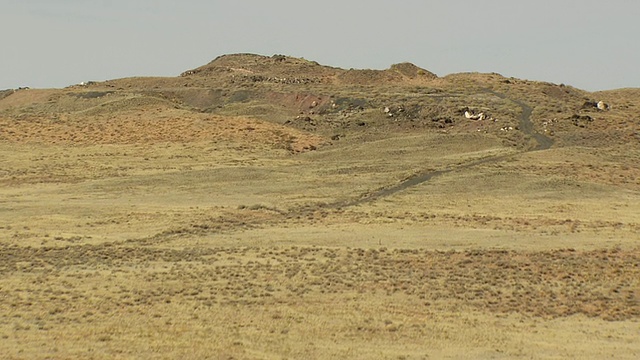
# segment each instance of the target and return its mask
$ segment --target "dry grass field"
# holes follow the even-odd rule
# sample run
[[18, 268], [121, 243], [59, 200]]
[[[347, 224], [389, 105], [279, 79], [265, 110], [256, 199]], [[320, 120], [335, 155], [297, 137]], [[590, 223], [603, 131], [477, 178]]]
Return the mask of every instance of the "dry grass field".
[[[474, 73], [439, 77], [410, 64], [398, 64], [385, 71], [332, 69], [300, 58], [227, 55], [175, 78], [130, 78], [59, 89], [8, 90], [0, 95], [0, 354], [8, 359], [122, 359], [155, 358], [262, 359], [640, 359], [640, 120], [635, 113], [640, 105], [638, 89], [590, 93], [566, 86]], [[464, 111], [486, 114], [483, 120], [467, 120]], [[600, 99], [611, 107], [605, 111], [594, 106]]]

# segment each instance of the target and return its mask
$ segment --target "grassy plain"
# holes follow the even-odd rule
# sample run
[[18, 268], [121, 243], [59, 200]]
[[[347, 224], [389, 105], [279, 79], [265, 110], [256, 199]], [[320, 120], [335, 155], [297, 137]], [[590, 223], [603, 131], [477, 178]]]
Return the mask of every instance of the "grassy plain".
[[[504, 92], [535, 106], [553, 90], [568, 95], [566, 87], [508, 81], [478, 83], [498, 75], [467, 74], [429, 80], [444, 99], [412, 120], [398, 116], [392, 120], [372, 102], [410, 109], [410, 104], [437, 100], [420, 97], [412, 82], [404, 89], [375, 86], [377, 93], [361, 109], [339, 108], [322, 116], [310, 112], [310, 103], [365, 96], [363, 89], [307, 85], [299, 95], [270, 97], [260, 106], [250, 108], [234, 102], [215, 111], [190, 109], [194, 105], [209, 106], [207, 96], [194, 89], [188, 101], [170, 79], [131, 79], [89, 92], [85, 89], [20, 91], [0, 101], [0, 354], [11, 359], [123, 358], [308, 359], [476, 359], [639, 358], [640, 348], [640, 148], [632, 140], [640, 125], [623, 110], [633, 109], [638, 99], [631, 91], [597, 96], [628, 107], [606, 113], [610, 128], [582, 127], [543, 105], [533, 107], [530, 120], [537, 132], [555, 138], [553, 147], [531, 152], [532, 133], [500, 130], [506, 126], [522, 126], [522, 106], [486, 92], [486, 86]], [[500, 121], [471, 123], [450, 108], [464, 102], [487, 107]], [[165, 98], [141, 96], [142, 89], [160, 88]], [[574, 112], [576, 100], [562, 99], [561, 111]], [[454, 118], [453, 126], [428, 111]], [[290, 107], [266, 111], [279, 101]], [[205, 81], [191, 75], [179, 82]], [[293, 118], [301, 110], [312, 120]], [[223, 87], [215, 97], [234, 91]], [[288, 85], [275, 84], [281, 93]], [[364, 79], [351, 72], [349, 79]]]

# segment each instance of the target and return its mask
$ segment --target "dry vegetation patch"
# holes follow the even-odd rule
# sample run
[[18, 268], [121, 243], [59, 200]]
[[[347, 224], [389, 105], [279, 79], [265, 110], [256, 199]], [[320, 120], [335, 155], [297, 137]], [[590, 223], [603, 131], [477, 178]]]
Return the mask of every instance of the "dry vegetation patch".
[[[611, 321], [636, 320], [640, 317], [640, 251], [615, 249], [589, 251], [563, 250], [528, 252], [480, 250], [446, 252], [377, 248], [329, 248], [317, 246], [206, 248], [165, 249], [125, 244], [106, 244], [35, 248], [3, 245], [0, 249], [2, 260], [0, 287], [0, 329], [8, 354], [33, 356], [34, 349], [55, 356], [113, 356], [122, 351], [130, 356], [157, 354], [176, 355], [188, 350], [170, 338], [186, 331], [199, 339], [206, 331], [209, 339], [219, 339], [195, 351], [204, 354], [239, 351], [250, 358], [251, 351], [270, 349], [272, 342], [312, 334], [316, 352], [330, 354], [340, 349], [327, 344], [339, 337], [353, 340], [378, 339], [384, 343], [399, 339], [408, 343], [430, 336], [439, 314], [455, 312], [502, 315], [517, 314], [528, 321], [583, 316]], [[306, 340], [305, 346], [276, 351], [297, 353], [310, 345]], [[456, 340], [435, 336], [440, 344]], [[488, 337], [479, 342], [485, 344], [499, 340]], [[47, 345], [46, 339], [55, 339], [59, 345]], [[152, 342], [142, 347], [142, 337]], [[468, 332], [473, 327], [460, 324]], [[122, 347], [132, 340], [132, 347]]]
[[179, 110], [157, 110], [129, 111], [120, 113], [116, 116], [105, 115], [101, 116], [92, 116], [64, 115], [57, 119], [48, 119], [44, 117], [34, 117], [11, 123], [5, 122], [0, 139], [11, 142], [46, 144], [60, 144], [76, 146], [102, 144], [146, 144], [179, 142], [191, 142], [221, 140], [243, 142], [247, 147], [262, 144], [276, 148], [281, 148], [296, 152], [307, 151], [316, 148], [325, 141], [322, 137], [304, 133], [296, 130], [258, 120], [236, 117], [225, 117], [206, 115], [197, 115]]

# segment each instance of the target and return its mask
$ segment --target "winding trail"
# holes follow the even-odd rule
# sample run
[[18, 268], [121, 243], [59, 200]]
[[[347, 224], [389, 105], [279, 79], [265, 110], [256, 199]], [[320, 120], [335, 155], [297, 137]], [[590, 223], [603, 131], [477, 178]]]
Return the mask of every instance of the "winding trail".
[[474, 161], [461, 165], [447, 169], [427, 172], [417, 174], [397, 184], [383, 188], [373, 192], [364, 195], [358, 199], [352, 200], [344, 200], [329, 204], [329, 207], [338, 208], [350, 207], [371, 202], [381, 198], [387, 197], [404, 190], [421, 184], [430, 180], [435, 177], [455, 171], [472, 168], [484, 164], [502, 161], [507, 158], [534, 151], [548, 150], [553, 144], [553, 140], [546, 136], [535, 131], [531, 118], [533, 108], [519, 100], [509, 98], [506, 94], [498, 93], [491, 89], [483, 88], [482, 92], [488, 93], [496, 96], [502, 99], [508, 100], [519, 106], [522, 110], [519, 120], [519, 129], [526, 135], [536, 140], [537, 144], [535, 147], [527, 149], [519, 153], [494, 156]]
[[486, 93], [494, 95], [502, 99], [508, 100], [516, 104], [522, 109], [522, 113], [519, 119], [520, 121], [519, 127], [522, 132], [536, 140], [538, 146], [527, 150], [524, 152], [545, 150], [549, 149], [553, 144], [553, 140], [546, 136], [535, 131], [533, 127], [533, 124], [530, 119], [533, 110], [530, 106], [519, 100], [509, 98], [504, 94], [496, 92], [490, 89], [481, 89]]

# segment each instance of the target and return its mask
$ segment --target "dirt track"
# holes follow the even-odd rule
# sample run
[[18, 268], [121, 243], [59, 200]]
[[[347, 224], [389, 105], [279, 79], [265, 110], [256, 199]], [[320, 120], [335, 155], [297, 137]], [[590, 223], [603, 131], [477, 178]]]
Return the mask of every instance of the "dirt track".
[[[450, 168], [436, 171], [430, 171], [412, 176], [401, 182], [364, 195], [360, 199], [349, 201], [342, 201], [332, 204], [333, 207], [345, 207], [359, 205], [393, 195], [399, 192], [426, 182], [437, 176], [460, 170], [467, 170], [479, 165], [498, 162], [508, 158], [513, 158], [518, 154], [511, 154], [509, 155], [501, 155], [488, 157]], [[541, 151], [549, 149], [553, 144], [553, 140], [546, 136], [535, 131], [531, 122], [532, 108], [519, 100], [508, 99], [506, 95], [487, 89], [482, 89], [486, 92], [497, 96], [503, 99], [507, 99], [518, 105], [522, 110], [520, 117], [520, 129], [526, 136], [534, 139], [538, 143], [535, 147], [527, 149], [519, 154], [533, 151]]]

